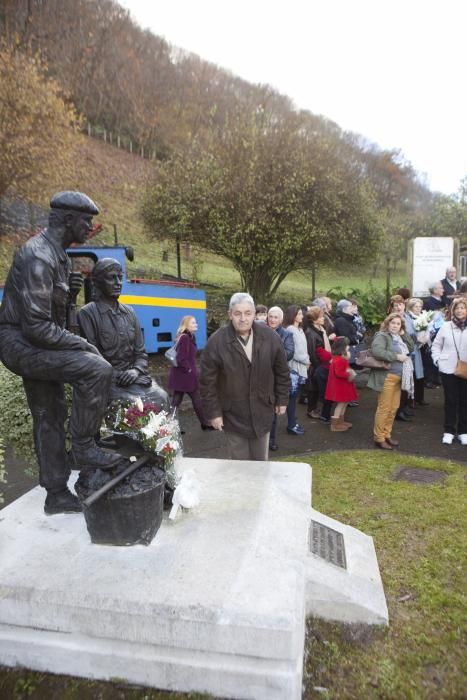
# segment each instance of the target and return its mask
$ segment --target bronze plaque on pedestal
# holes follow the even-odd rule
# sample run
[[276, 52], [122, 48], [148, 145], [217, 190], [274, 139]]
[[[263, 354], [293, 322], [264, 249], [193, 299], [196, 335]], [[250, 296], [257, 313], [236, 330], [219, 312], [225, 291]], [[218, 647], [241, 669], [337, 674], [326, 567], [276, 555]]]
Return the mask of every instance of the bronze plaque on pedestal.
[[312, 520], [310, 525], [309, 536], [309, 546], [312, 553], [322, 558], [328, 562], [345, 569], [347, 568], [346, 563], [345, 548], [343, 534], [316, 521]]

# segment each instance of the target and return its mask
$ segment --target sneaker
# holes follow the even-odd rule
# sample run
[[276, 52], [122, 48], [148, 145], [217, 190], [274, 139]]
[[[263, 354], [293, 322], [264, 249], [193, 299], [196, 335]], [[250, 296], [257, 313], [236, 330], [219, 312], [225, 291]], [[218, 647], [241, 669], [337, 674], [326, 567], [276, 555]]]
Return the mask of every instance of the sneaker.
[[310, 411], [307, 411], [307, 417], [313, 419], [320, 419], [321, 417], [321, 412], [318, 410], [314, 409]]
[[458, 435], [458, 438], [461, 444], [465, 446], [467, 446], [467, 433], [462, 434]]
[[57, 493], [52, 493], [48, 492], [45, 500], [44, 511], [46, 515], [50, 515], [68, 513], [78, 513], [82, 512], [82, 507], [77, 497], [68, 490], [68, 488], [66, 488]]
[[305, 431], [304, 430], [299, 424], [297, 424], [292, 428], [287, 427], [287, 433], [294, 435], [303, 435]]
[[445, 433], [443, 434], [442, 443], [445, 444], [451, 444], [453, 443], [454, 435], [450, 433]]

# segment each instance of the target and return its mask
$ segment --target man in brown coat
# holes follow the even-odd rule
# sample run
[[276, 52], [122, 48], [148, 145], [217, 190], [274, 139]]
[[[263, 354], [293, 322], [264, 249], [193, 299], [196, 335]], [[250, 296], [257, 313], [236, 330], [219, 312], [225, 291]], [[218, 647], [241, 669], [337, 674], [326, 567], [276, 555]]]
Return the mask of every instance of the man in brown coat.
[[281, 415], [285, 413], [289, 394], [289, 370], [284, 349], [279, 336], [265, 324], [255, 322], [255, 305], [251, 295], [244, 293], [236, 293], [231, 298], [229, 308], [230, 323], [216, 331], [209, 339], [201, 358], [201, 394], [206, 419], [217, 430], [225, 429], [231, 459], [254, 460], [268, 460], [269, 433], [274, 413]]

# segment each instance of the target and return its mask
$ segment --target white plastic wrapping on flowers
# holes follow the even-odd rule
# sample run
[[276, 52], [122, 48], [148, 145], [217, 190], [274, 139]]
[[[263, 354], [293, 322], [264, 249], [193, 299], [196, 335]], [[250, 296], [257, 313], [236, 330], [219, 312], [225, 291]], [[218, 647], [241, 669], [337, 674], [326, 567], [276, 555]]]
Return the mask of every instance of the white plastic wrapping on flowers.
[[172, 500], [173, 505], [168, 518], [174, 520], [180, 507], [188, 509], [198, 506], [200, 501], [199, 488], [199, 483], [193, 470], [187, 470], [182, 476], [179, 483], [174, 492]]

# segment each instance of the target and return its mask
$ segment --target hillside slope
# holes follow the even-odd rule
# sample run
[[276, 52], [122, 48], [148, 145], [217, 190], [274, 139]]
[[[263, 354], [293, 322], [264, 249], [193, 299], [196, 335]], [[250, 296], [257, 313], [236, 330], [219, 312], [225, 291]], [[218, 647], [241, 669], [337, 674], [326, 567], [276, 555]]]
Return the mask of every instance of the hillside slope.
[[[121, 243], [132, 245], [138, 248], [149, 243], [144, 233], [142, 224], [138, 217], [139, 203], [145, 180], [151, 172], [152, 162], [94, 139], [83, 136], [78, 139], [76, 149], [76, 174], [71, 178], [61, 178], [58, 172], [55, 180], [44, 183], [44, 195], [40, 202], [33, 202], [33, 218], [28, 222], [33, 231], [41, 219], [39, 207], [44, 207], [46, 214], [48, 201], [53, 193], [60, 190], [74, 189], [83, 191], [98, 203], [101, 212], [95, 221], [104, 225], [104, 229], [95, 240], [96, 243], [114, 243], [114, 224], [116, 225]], [[9, 230], [2, 234], [1, 245], [0, 276], [3, 278], [9, 266], [12, 248], [25, 240], [29, 231], [15, 232]], [[25, 218], [18, 216], [17, 228], [25, 228]], [[11, 224], [16, 211], [21, 209], [15, 206], [9, 218]], [[22, 207], [23, 212], [27, 207]]]

